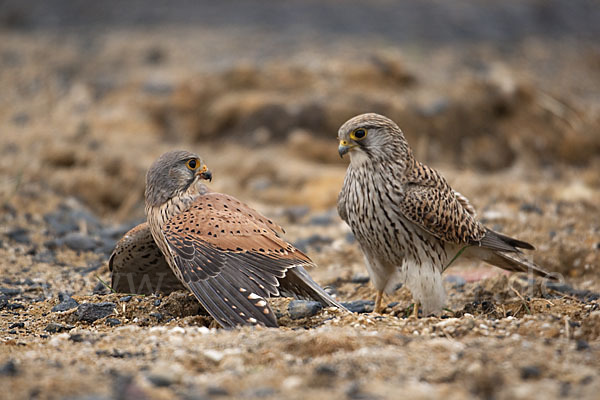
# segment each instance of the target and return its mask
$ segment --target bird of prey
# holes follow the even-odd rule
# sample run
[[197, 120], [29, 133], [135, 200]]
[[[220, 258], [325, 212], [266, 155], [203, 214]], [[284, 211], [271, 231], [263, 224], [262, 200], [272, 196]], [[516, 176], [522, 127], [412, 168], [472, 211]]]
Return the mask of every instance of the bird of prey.
[[[191, 291], [212, 317], [221, 325], [228, 328], [240, 325], [262, 325], [276, 328], [277, 320], [266, 300], [267, 297], [282, 295], [315, 299], [327, 306], [343, 307], [323, 290], [308, 274], [304, 268], [315, 266], [309, 257], [281, 238], [283, 229], [256, 211], [229, 195], [210, 191], [200, 180], [212, 180], [212, 175], [198, 155], [185, 151], [171, 151], [160, 156], [152, 165], [147, 173], [145, 195], [147, 224], [141, 224], [126, 234], [117, 245], [109, 263], [113, 274], [112, 282], [124, 290], [139, 285], [145, 290], [144, 278], [153, 292], [161, 284], [163, 291], [175, 290], [181, 285]], [[164, 270], [167, 264], [173, 274]]]
[[532, 271], [538, 275], [549, 276], [547, 272], [527, 259], [520, 249], [534, 250], [531, 244], [498, 233], [485, 226], [478, 220], [475, 210], [466, 197], [452, 189], [440, 173], [416, 160], [400, 128], [389, 118], [369, 112], [352, 118], [341, 126], [338, 133], [340, 157], [349, 154], [350, 161], [337, 205], [339, 215], [350, 227], [365, 257], [366, 266], [377, 293], [375, 311], [380, 313], [383, 293], [391, 293], [399, 282], [407, 286], [415, 301], [415, 314], [421, 304], [424, 315], [440, 313], [445, 303], [445, 294], [441, 274], [458, 255], [479, 259], [509, 271]]

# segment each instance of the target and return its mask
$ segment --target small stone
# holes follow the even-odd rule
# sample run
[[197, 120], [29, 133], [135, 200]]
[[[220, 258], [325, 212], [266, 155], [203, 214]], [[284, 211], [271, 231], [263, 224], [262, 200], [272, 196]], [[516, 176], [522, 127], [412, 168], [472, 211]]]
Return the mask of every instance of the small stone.
[[579, 351], [588, 350], [590, 347], [587, 341], [580, 339], [576, 341], [576, 350]]
[[212, 396], [228, 396], [229, 392], [224, 388], [215, 386], [210, 386], [206, 388], [207, 395]]
[[525, 380], [532, 379], [536, 379], [540, 377], [541, 375], [541, 371], [539, 367], [535, 366], [524, 366], [526, 367], [522, 367], [520, 373], [521, 379]]
[[29, 232], [28, 230], [23, 228], [17, 227], [7, 232], [6, 235], [9, 238], [18, 243], [25, 244], [31, 244], [31, 241], [29, 237]]
[[1, 366], [0, 367], [0, 376], [14, 376], [18, 375], [19, 371], [14, 361], [13, 360], [9, 360]]
[[164, 373], [152, 373], [154, 374], [150, 374], [147, 378], [154, 386], [161, 387], [167, 387], [171, 385], [176, 382], [175, 381], [174, 377], [172, 374]]
[[0, 287], [0, 294], [10, 297], [20, 294], [23, 291], [19, 288], [14, 288]]
[[294, 245], [297, 248], [302, 251], [307, 251], [308, 247], [313, 247], [318, 248], [323, 245], [327, 245], [333, 242], [333, 238], [326, 237], [319, 234], [315, 234], [305, 238], [301, 239], [295, 242]]
[[110, 302], [103, 302], [101, 303], [84, 303], [79, 305], [75, 314], [76, 314], [78, 320], [88, 322], [90, 323], [107, 316], [112, 314], [117, 304]]
[[126, 295], [128, 296], [124, 296], [119, 299], [119, 301], [124, 302], [129, 302], [132, 298], [132, 296], [130, 295]]
[[109, 290], [103, 282], [98, 282], [94, 288], [93, 289], [93, 294], [106, 294], [110, 291]]
[[353, 244], [356, 240], [355, 237], [352, 232], [347, 232], [345, 237], [345, 241], [349, 244]]
[[543, 215], [543, 210], [534, 204], [529, 203], [525, 203], [521, 205], [520, 210], [527, 213], [535, 213], [539, 215]]
[[161, 301], [160, 299], [156, 299], [153, 304], [154, 304], [155, 307], [157, 307], [161, 305]]
[[457, 275], [447, 275], [444, 279], [444, 281], [450, 284], [455, 288], [461, 288], [466, 284], [466, 280], [462, 277]]
[[51, 310], [53, 312], [63, 312], [74, 308], [78, 306], [80, 304], [68, 295], [69, 294], [63, 293], [59, 293], [59, 296], [58, 296], [60, 303], [54, 306]]
[[370, 279], [369, 275], [365, 275], [357, 274], [351, 278], [351, 283], [360, 284], [365, 284], [369, 282], [370, 280]]
[[25, 326], [26, 325], [22, 322], [18, 322], [11, 324], [9, 327], [9, 329], [18, 328], [24, 328]]
[[224, 355], [223, 353], [217, 350], [212, 349], [208, 349], [203, 352], [204, 356], [208, 358], [210, 360], [216, 363], [218, 363], [223, 359]]
[[322, 304], [316, 301], [292, 300], [288, 306], [288, 311], [290, 318], [294, 320], [302, 318], [310, 317], [315, 315], [323, 308]]
[[77, 251], [92, 251], [98, 247], [98, 242], [92, 237], [75, 232], [73, 232], [66, 235], [62, 240], [62, 244], [71, 249]]
[[106, 321], [106, 325], [112, 326], [116, 326], [121, 324], [121, 321], [119, 319], [113, 318], [107, 318]]
[[161, 313], [157, 312], [153, 312], [148, 315], [151, 316], [157, 319], [158, 322], [159, 320], [159, 322], [163, 319], [163, 315]]
[[370, 300], [357, 300], [353, 301], [340, 303], [350, 311], [356, 313], [369, 313], [373, 311], [374, 307], [374, 301]]
[[50, 322], [45, 328], [44, 330], [50, 333], [57, 333], [65, 331], [68, 331], [74, 328], [74, 326], [59, 324], [61, 323]]

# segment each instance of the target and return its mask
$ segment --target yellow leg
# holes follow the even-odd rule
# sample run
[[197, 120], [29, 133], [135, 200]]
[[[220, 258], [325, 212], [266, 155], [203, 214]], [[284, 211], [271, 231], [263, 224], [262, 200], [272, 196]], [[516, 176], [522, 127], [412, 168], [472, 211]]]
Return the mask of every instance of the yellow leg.
[[414, 319], [418, 319], [419, 303], [418, 301], [415, 301], [413, 309], [413, 313], [412, 314], [409, 318]]
[[382, 304], [383, 295], [383, 291], [381, 290], [382, 291], [378, 291], [376, 297], [374, 311], [375, 313], [379, 313], [381, 314], [383, 310]]

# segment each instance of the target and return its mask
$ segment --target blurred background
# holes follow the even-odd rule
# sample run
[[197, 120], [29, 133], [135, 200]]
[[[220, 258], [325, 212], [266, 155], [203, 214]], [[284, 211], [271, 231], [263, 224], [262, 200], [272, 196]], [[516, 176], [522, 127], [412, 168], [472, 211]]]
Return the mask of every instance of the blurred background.
[[[596, 398], [599, 391], [600, 283], [600, 11], [598, 0], [286, 0], [185, 1], [0, 0], [0, 385], [14, 398], [122, 399], [305, 398], [359, 399], [408, 398]], [[287, 299], [273, 299], [281, 330], [208, 331], [209, 319], [198, 314], [198, 303], [187, 293], [141, 297], [109, 292], [108, 260], [116, 242], [130, 228], [144, 220], [145, 170], [164, 151], [180, 148], [199, 153], [213, 172], [212, 189], [234, 195], [285, 227], [287, 240], [308, 254], [319, 267], [309, 273], [341, 301], [350, 301], [360, 314], [338, 316], [332, 310], [294, 320]], [[399, 124], [419, 159], [442, 172], [452, 186], [470, 199], [486, 226], [534, 244], [533, 261], [565, 278], [543, 293], [540, 282], [460, 259], [443, 277], [449, 300], [443, 318], [405, 319], [413, 298], [405, 287], [389, 295], [386, 315], [369, 315], [375, 294], [356, 243], [334, 208], [349, 160], [338, 157], [336, 134], [341, 123], [365, 111], [385, 114]], [[90, 323], [79, 312], [85, 302], [112, 313], [95, 315]]]
[[284, 225], [313, 212], [335, 216], [335, 203], [347, 162], [337, 155], [336, 129], [347, 119], [359, 113], [378, 112], [393, 118], [405, 132], [419, 159], [441, 170], [456, 188], [470, 197], [488, 222], [512, 233], [526, 232], [525, 239], [545, 243], [555, 239], [562, 247], [575, 230], [586, 238], [585, 250], [573, 249], [565, 261], [556, 262], [555, 246], [549, 245], [549, 262], [558, 268], [570, 269], [575, 260], [596, 260], [599, 221], [597, 201], [600, 185], [600, 9], [597, 2], [586, 0], [434, 1], [278, 1], [260, 0], [215, 2], [209, 1], [26, 1], [0, 1], [0, 184], [4, 204], [26, 213], [41, 214], [71, 198], [107, 222], [132, 223], [143, 219], [144, 171], [164, 151], [180, 147], [201, 153], [214, 174], [213, 187], [237, 196], [257, 207], [268, 207]]

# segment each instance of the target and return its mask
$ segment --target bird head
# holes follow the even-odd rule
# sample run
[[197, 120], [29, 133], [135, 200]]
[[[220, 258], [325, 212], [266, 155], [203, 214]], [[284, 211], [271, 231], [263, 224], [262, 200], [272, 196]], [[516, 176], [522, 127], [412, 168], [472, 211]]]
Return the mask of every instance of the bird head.
[[146, 204], [152, 206], [158, 206], [177, 195], [182, 193], [201, 180], [212, 180], [212, 174], [199, 156], [193, 153], [186, 151], [171, 151], [163, 154], [152, 164], [147, 173], [146, 178], [146, 188], [145, 192]]
[[338, 132], [338, 136], [339, 142], [338, 151], [341, 157], [349, 153], [351, 161], [355, 159], [360, 160], [367, 158], [373, 160], [381, 158], [387, 158], [399, 151], [404, 152], [409, 151], [408, 145], [400, 128], [390, 119], [381, 115], [373, 113], [369, 113], [356, 116], [344, 123], [340, 128]]

